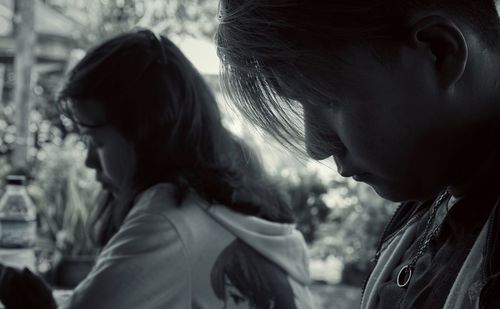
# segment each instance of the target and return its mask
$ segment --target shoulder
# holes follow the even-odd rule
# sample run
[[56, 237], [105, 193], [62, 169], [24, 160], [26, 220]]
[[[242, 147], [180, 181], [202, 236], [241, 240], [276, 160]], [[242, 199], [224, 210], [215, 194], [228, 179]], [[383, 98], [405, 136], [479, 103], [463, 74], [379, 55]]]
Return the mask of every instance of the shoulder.
[[170, 183], [159, 183], [147, 189], [139, 194], [136, 199], [133, 207], [130, 212], [128, 216], [132, 216], [137, 213], [142, 212], [158, 213], [166, 210], [164, 209], [170, 208], [176, 206], [175, 194], [176, 188], [174, 184]]
[[179, 239], [185, 247], [189, 255], [198, 255], [211, 248], [216, 248], [220, 250], [218, 244], [226, 244], [234, 238], [222, 225], [211, 217], [206, 211], [212, 206], [205, 200], [194, 192], [188, 193], [180, 202], [176, 198], [176, 188], [174, 184], [168, 183], [160, 183], [144, 191], [137, 199], [137, 201], [127, 217], [122, 228], [125, 229], [136, 222], [146, 226], [145, 229], [154, 229], [156, 225], [158, 230], [164, 230], [174, 231]]
[[[160, 217], [170, 222], [173, 226], [178, 227], [183, 224], [190, 225], [196, 225], [198, 219], [204, 220], [207, 216], [204, 210], [209, 206], [206, 201], [193, 192], [187, 193], [180, 202], [177, 197], [177, 187], [171, 183], [159, 183], [142, 192], [136, 199], [133, 207], [124, 222], [133, 220], [138, 216], [148, 215], [152, 220], [159, 220]], [[158, 219], [153, 219], [156, 215]]]
[[382, 243], [389, 239], [392, 235], [400, 230], [405, 227], [411, 219], [416, 217], [422, 214], [424, 207], [428, 202], [409, 201], [401, 203], [396, 211], [390, 220], [387, 224], [381, 237], [380, 242]]
[[[189, 261], [189, 255], [177, 229], [170, 219], [164, 215], [148, 211], [136, 211], [127, 217], [118, 231], [110, 240], [98, 257], [95, 266], [88, 276], [76, 289], [71, 299], [69, 308], [156, 308], [160, 307], [173, 308], [179, 308], [189, 306], [191, 296], [191, 267]], [[144, 287], [138, 290], [138, 286]]]
[[183, 225], [191, 225], [196, 224], [197, 220], [203, 220], [206, 215], [203, 209], [209, 204], [193, 192], [188, 193], [180, 202], [177, 198], [177, 187], [171, 183], [159, 183], [142, 192], [136, 199], [134, 205], [127, 216], [124, 221], [124, 226], [131, 221], [135, 221], [139, 217], [145, 220], [151, 220], [152, 225], [166, 221], [175, 228], [179, 228]]
[[156, 242], [160, 245], [166, 241], [170, 242], [179, 239], [179, 235], [175, 228], [175, 226], [167, 215], [167, 209], [175, 207], [173, 196], [174, 189], [173, 185], [161, 183], [146, 190], [139, 195], [134, 205], [126, 217], [117, 233], [111, 239], [105, 249], [108, 249], [116, 244], [128, 243], [140, 246], [138, 247], [152, 245], [150, 242]]
[[193, 212], [204, 212], [203, 209], [209, 208], [209, 203], [198, 195], [193, 191], [188, 192], [179, 202], [177, 195], [177, 188], [175, 184], [171, 183], [159, 183], [147, 189], [140, 194], [138, 196], [126, 220], [141, 213], [153, 214], [168, 217], [182, 215], [192, 215]]
[[144, 253], [150, 257], [152, 252], [154, 256], [177, 255], [183, 255], [185, 250], [180, 234], [175, 225], [169, 217], [161, 213], [157, 212], [144, 210], [138, 211], [137, 210], [133, 213], [129, 214], [117, 232], [103, 249], [100, 257], [111, 256], [137, 254], [140, 256]]

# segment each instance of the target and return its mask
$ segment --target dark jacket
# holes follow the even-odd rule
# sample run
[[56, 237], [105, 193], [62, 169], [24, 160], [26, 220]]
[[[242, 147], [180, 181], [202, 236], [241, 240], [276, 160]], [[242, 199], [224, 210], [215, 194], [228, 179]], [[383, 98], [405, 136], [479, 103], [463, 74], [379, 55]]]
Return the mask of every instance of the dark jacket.
[[[465, 199], [460, 207], [470, 207], [467, 209], [475, 209], [472, 207], [488, 207], [491, 211], [481, 234], [477, 237], [475, 246], [469, 255], [469, 266], [462, 267], [447, 298], [448, 308], [500, 308], [500, 189], [488, 196], [478, 194], [471, 198]], [[408, 243], [404, 243], [406, 234], [424, 218], [424, 214], [429, 208], [431, 202], [403, 202], [387, 225], [381, 238], [373, 262], [373, 267], [364, 285], [361, 308], [371, 308], [374, 303], [369, 299], [375, 295], [366, 295], [376, 293], [378, 276], [384, 276], [384, 265], [389, 265], [387, 271], [391, 267], [389, 257], [397, 250], [403, 252]], [[466, 281], [460, 281], [464, 278], [470, 278], [475, 275], [474, 284], [470, 284]], [[470, 267], [476, 260], [478, 267]], [[459, 301], [453, 301], [458, 295]], [[476, 258], [470, 256], [476, 253]], [[466, 259], [463, 265], [467, 263]]]

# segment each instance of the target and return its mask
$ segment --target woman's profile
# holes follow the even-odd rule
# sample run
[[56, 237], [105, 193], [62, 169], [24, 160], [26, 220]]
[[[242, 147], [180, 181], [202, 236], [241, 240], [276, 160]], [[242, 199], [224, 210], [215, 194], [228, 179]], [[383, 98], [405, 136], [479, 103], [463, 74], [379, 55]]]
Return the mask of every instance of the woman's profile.
[[96, 213], [93, 235], [102, 248], [93, 269], [86, 279], [77, 286], [72, 296], [62, 308], [275, 308], [314, 308], [308, 288], [309, 280], [307, 252], [303, 237], [293, 226], [293, 215], [286, 201], [264, 173], [253, 153], [243, 143], [224, 128], [215, 99], [201, 76], [175, 45], [171, 41], [148, 30], [140, 30], [116, 36], [95, 47], [72, 69], [58, 99], [62, 112], [76, 123], [88, 143], [87, 166], [95, 170], [97, 178], [112, 196]]

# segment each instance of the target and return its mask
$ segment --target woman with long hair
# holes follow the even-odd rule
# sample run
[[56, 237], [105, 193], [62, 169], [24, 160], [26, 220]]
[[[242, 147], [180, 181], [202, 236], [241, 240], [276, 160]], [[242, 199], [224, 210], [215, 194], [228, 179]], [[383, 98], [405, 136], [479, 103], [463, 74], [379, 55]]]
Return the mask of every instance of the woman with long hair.
[[199, 73], [172, 42], [147, 30], [142, 30], [118, 35], [93, 48], [71, 71], [58, 99], [62, 112], [76, 123], [88, 143], [87, 166], [95, 170], [97, 179], [112, 195], [98, 210], [93, 225], [95, 238], [102, 247], [94, 267], [86, 279], [78, 285], [64, 308], [275, 308], [314, 308], [308, 288], [309, 280], [307, 250], [302, 236], [293, 226], [293, 215], [286, 201], [264, 173], [254, 155], [242, 142], [223, 127], [219, 110], [213, 95]]

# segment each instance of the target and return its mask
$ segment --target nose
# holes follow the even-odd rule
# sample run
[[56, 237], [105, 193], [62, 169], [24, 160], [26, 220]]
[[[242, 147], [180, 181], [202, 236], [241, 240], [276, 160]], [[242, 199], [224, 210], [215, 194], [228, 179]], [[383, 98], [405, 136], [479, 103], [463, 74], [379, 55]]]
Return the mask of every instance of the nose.
[[322, 160], [334, 155], [337, 157], [343, 157], [347, 151], [343, 143], [333, 129], [328, 126], [328, 124], [312, 117], [310, 113], [304, 110], [305, 139], [306, 149], [309, 156], [316, 160]]
[[85, 165], [89, 168], [97, 170], [100, 168], [100, 163], [96, 148], [93, 144], [92, 142], [88, 143], [87, 152], [87, 157], [85, 161]]
[[335, 162], [337, 169], [338, 174], [345, 178], [353, 176], [355, 174], [349, 164], [348, 160], [342, 160], [337, 156], [334, 155], [333, 158]]

